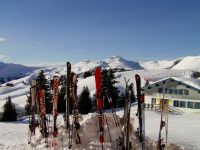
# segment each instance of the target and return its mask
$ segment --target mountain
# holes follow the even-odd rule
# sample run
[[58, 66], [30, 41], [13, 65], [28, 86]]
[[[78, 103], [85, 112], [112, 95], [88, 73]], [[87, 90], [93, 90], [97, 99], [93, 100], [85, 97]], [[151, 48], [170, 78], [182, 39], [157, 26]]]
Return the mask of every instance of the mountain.
[[9, 64], [7, 63], [0, 62], [0, 83], [4, 83], [4, 82], [19, 78], [25, 76], [26, 76], [27, 73], [30, 73], [34, 71], [35, 70], [39, 69], [39, 67], [28, 67], [23, 65], [10, 63]]
[[142, 66], [142, 67], [148, 70], [155, 70], [162, 69], [171, 68], [171, 65], [172, 67], [175, 61], [173, 60], [162, 60], [160, 61], [150, 61], [142, 62], [142, 61], [138, 63]]
[[[100, 66], [103, 68], [114, 68], [120, 71], [133, 70], [153, 70], [168, 69], [183, 70], [183, 69], [196, 71], [200, 69], [200, 56], [189, 56], [180, 58], [173, 60], [148, 61], [140, 61], [136, 62], [136, 61], [127, 60], [119, 56], [112, 56], [112, 57], [102, 60], [93, 60], [95, 61], [89, 60], [83, 61], [78, 63], [72, 64], [72, 71], [82, 76], [85, 71], [90, 71], [94, 70], [95, 67]], [[50, 69], [51, 73], [49, 74], [55, 74], [57, 71], [61, 74], [66, 74], [66, 66], [65, 62], [61, 62], [49, 65], [46, 65], [42, 67], [29, 67], [17, 64], [8, 64], [0, 62], [0, 83], [12, 80], [12, 79], [16, 79], [24, 76], [28, 73], [30, 73], [40, 68], [46, 69]]]
[[200, 56], [187, 56], [185, 57], [184, 57], [181, 59], [180, 60], [177, 64], [172, 67], [172, 69], [180, 69], [195, 70], [193, 71], [198, 70], [200, 70]]

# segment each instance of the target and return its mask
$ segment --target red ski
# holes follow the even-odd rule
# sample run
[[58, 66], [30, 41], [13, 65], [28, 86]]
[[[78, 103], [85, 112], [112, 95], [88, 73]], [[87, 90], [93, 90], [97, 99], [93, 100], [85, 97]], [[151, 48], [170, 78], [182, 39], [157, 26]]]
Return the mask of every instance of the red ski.
[[57, 137], [58, 133], [58, 129], [57, 128], [56, 123], [58, 112], [57, 113], [58, 98], [58, 92], [59, 82], [59, 78], [58, 76], [54, 76], [53, 79], [53, 119], [54, 117], [53, 124], [53, 136], [56, 137]]
[[99, 135], [100, 133], [99, 141], [102, 145], [103, 147], [104, 139], [104, 123], [103, 108], [102, 90], [102, 85], [101, 68], [99, 67], [97, 67], [95, 71], [95, 75], [96, 89], [96, 90], [97, 106], [99, 114]]

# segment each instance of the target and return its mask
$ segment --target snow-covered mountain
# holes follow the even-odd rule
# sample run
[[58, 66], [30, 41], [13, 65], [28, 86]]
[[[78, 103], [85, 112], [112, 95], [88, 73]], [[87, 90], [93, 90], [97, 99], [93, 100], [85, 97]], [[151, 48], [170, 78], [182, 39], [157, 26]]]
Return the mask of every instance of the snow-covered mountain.
[[11, 64], [13, 63], [8, 64], [6, 63], [0, 62], [0, 84], [2, 81], [2, 83], [6, 81], [8, 81], [19, 78], [25, 76], [25, 74], [30, 73], [39, 68], [37, 67], [29, 67], [17, 64]]
[[180, 60], [177, 64], [172, 67], [172, 69], [188, 69], [192, 70], [196, 71], [194, 70], [199, 70], [200, 68], [200, 56], [186, 56], [188, 57], [184, 57], [181, 59]]
[[[83, 61], [78, 63], [72, 64], [72, 71], [73, 71], [78, 74], [83, 74], [85, 71], [94, 70], [95, 67], [100, 66], [103, 68], [116, 68], [120, 69], [124, 71], [129, 70], [158, 70], [162, 69], [189, 70], [194, 70], [192, 71], [200, 70], [200, 56], [189, 56], [180, 58], [173, 60], [148, 61], [140, 61], [136, 62], [136, 61], [127, 60], [119, 56], [112, 56], [112, 57], [102, 60], [93, 60], [95, 61], [89, 60]], [[49, 65], [43, 65], [43, 67], [31, 67], [15, 64], [8, 64], [0, 62], [0, 82], [7, 81], [21, 77], [26, 76], [27, 73], [31, 73], [37, 69], [41, 68], [45, 69], [49, 69], [52, 70], [51, 74], [53, 74], [56, 72], [60, 72], [60, 74], [65, 74], [66, 72], [66, 67], [65, 62], [61, 62]]]
[[[116, 80], [120, 82], [117, 85], [120, 90], [123, 91], [125, 87], [124, 78], [130, 79], [130, 82], [134, 82], [134, 76], [136, 73], [141, 75], [143, 83], [144, 84], [146, 80], [154, 81], [162, 78], [171, 77], [177, 77], [181, 76], [190, 77], [192, 73], [192, 70], [196, 70], [200, 69], [200, 56], [186, 57], [180, 58], [175, 60], [167, 61], [160, 61], [138, 62], [130, 61], [118, 56], [114, 56], [101, 61], [100, 60], [94, 61], [83, 61], [72, 65], [72, 70], [77, 74], [82, 74], [86, 71], [93, 70], [95, 67], [100, 66], [103, 68], [122, 68], [124, 72], [116, 72]], [[66, 64], [63, 62], [56, 66], [51, 66], [40, 68], [32, 67], [28, 67], [21, 65], [10, 64], [0, 63], [0, 77], [13, 78], [20, 75], [23, 77], [18, 78], [9, 82], [14, 86], [10, 87], [6, 85], [7, 83], [1, 85], [0, 90], [0, 107], [2, 106], [8, 96], [11, 96], [12, 98], [19, 106], [24, 107], [25, 103], [26, 95], [29, 91], [30, 86], [29, 83], [32, 79], [36, 77], [41, 68], [45, 73], [47, 80], [57, 74], [60, 76], [66, 74]], [[95, 92], [95, 87], [94, 76], [89, 77], [84, 79], [79, 75], [78, 84], [78, 94], [80, 94], [84, 86], [88, 86], [92, 96]], [[163, 69], [167, 67], [169, 69]]]

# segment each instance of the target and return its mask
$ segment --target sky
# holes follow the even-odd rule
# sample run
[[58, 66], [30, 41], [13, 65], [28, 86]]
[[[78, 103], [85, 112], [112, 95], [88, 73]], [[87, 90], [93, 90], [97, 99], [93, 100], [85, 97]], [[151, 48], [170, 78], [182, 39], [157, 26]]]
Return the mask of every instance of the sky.
[[200, 0], [108, 0], [0, 0], [0, 61], [24, 64], [36, 64], [58, 62], [68, 61], [75, 62], [86, 60], [101, 60], [116, 55], [123, 57], [130, 60], [160, 60], [165, 59], [170, 60], [189, 55], [191, 56], [200, 55]]

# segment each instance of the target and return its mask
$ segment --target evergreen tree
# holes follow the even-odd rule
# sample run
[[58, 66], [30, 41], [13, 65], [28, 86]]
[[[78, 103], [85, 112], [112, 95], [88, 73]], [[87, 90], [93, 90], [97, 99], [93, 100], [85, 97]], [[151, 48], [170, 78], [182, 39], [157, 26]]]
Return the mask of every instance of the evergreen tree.
[[119, 97], [118, 103], [118, 107], [124, 107], [125, 102], [126, 98], [126, 97], [123, 92], [122, 92]]
[[4, 121], [16, 121], [17, 119], [17, 112], [15, 106], [11, 101], [11, 97], [9, 96], [6, 102], [3, 107], [3, 115], [1, 120]]
[[117, 106], [117, 102], [119, 98], [119, 91], [117, 87], [114, 85], [117, 83], [114, 70], [110, 69], [109, 70], [105, 69], [103, 70], [102, 71], [102, 81], [103, 91], [102, 95], [103, 93], [104, 104], [104, 108], [106, 109], [110, 108], [110, 105], [108, 101], [107, 94], [112, 98], [113, 106], [115, 107]]
[[31, 115], [31, 95], [27, 95], [27, 98], [25, 108], [25, 114], [27, 115]]
[[66, 87], [64, 86], [62, 86], [60, 92], [59, 91], [58, 102], [58, 112], [60, 112], [65, 113], [66, 109], [66, 97], [65, 99], [66, 91]]
[[51, 91], [51, 82], [46, 79], [44, 73], [44, 72], [42, 69], [38, 76], [36, 80], [37, 80], [37, 86], [38, 92], [42, 87], [45, 91], [45, 101], [46, 109], [46, 113], [49, 114], [52, 112], [53, 108], [52, 98]]
[[90, 93], [88, 87], [84, 87], [79, 99], [79, 112], [82, 114], [89, 114], [87, 113], [91, 112], [92, 108], [92, 102], [90, 97]]

